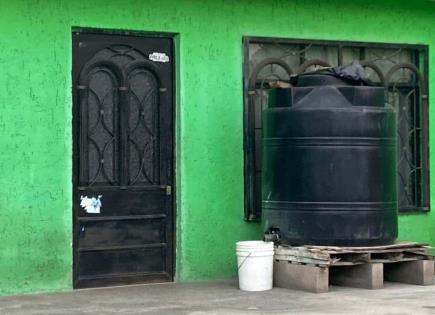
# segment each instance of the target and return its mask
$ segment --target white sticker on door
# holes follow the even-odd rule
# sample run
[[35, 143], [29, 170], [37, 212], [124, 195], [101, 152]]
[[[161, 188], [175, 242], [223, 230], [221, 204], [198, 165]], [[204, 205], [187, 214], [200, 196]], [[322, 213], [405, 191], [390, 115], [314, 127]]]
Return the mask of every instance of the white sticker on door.
[[162, 62], [164, 63], [169, 62], [169, 57], [164, 53], [153, 52], [152, 54], [149, 54], [149, 60], [156, 62]]
[[97, 197], [92, 197], [82, 196], [80, 197], [81, 201], [80, 206], [85, 209], [85, 210], [87, 213], [98, 214], [100, 213], [100, 209], [102, 205], [101, 201], [102, 195], [98, 195]]

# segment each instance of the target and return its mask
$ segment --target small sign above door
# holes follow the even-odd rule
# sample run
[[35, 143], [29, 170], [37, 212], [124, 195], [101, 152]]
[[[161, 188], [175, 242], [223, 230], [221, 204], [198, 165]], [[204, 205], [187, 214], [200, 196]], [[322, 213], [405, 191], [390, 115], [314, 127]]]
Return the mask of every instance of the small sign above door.
[[149, 54], [149, 60], [156, 62], [162, 62], [164, 63], [169, 62], [169, 57], [164, 53], [153, 52], [152, 54]]

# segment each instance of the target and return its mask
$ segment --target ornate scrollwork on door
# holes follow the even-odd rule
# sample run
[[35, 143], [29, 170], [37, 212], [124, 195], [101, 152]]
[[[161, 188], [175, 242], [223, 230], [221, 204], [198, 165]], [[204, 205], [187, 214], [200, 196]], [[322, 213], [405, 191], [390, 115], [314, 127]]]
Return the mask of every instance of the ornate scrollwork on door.
[[81, 151], [86, 157], [80, 161], [86, 161], [80, 168], [80, 182], [84, 185], [142, 185], [159, 183], [159, 148], [158, 144], [159, 126], [159, 93], [160, 83], [156, 74], [156, 66], [149, 64], [145, 56], [134, 48], [124, 45], [113, 45], [99, 51], [85, 66], [81, 72], [79, 89], [80, 117], [80, 139]]

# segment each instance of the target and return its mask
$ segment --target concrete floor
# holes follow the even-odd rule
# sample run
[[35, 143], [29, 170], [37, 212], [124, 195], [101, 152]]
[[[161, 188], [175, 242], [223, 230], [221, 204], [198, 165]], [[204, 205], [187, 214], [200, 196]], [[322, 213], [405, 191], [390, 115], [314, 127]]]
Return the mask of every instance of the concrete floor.
[[63, 314], [160, 314], [164, 315], [187, 314], [191, 315], [212, 314], [232, 315], [245, 314], [395, 314], [435, 314], [435, 286], [420, 286], [386, 283], [385, 288], [380, 290], [368, 290], [337, 287], [332, 287], [330, 293], [314, 294], [291, 290], [274, 288], [272, 291], [252, 293], [239, 291], [235, 282], [221, 281], [222, 282], [179, 284], [164, 284], [142, 285], [97, 289], [80, 290], [64, 293], [37, 294], [7, 297], [0, 298], [0, 314]]

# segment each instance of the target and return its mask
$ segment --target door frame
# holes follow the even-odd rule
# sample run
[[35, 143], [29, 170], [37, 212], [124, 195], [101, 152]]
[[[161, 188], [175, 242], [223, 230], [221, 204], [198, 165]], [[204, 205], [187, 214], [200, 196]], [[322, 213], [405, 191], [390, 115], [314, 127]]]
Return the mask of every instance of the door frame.
[[80, 109], [78, 108], [76, 98], [77, 96], [74, 89], [73, 66], [73, 33], [104, 35], [133, 36], [149, 38], [151, 37], [158, 38], [166, 38], [171, 40], [172, 44], [172, 88], [171, 95], [172, 111], [171, 115], [172, 123], [172, 192], [172, 218], [171, 227], [173, 232], [171, 240], [173, 244], [171, 253], [172, 257], [172, 269], [171, 282], [175, 281], [176, 277], [177, 257], [176, 259], [177, 243], [177, 185], [178, 181], [177, 172], [177, 155], [178, 121], [177, 117], [178, 95], [178, 89], [177, 82], [179, 78], [177, 70], [178, 68], [178, 43], [177, 41], [178, 33], [113, 29], [84, 27], [72, 27], [70, 41], [71, 46], [70, 50], [71, 54], [71, 98], [72, 108], [71, 115], [72, 115], [71, 124], [72, 158], [71, 156], [72, 166], [71, 175], [72, 181], [71, 194], [72, 198], [71, 207], [72, 223], [71, 221], [72, 231], [71, 235], [72, 239], [71, 246], [72, 256], [72, 288], [77, 290], [76, 283], [77, 268], [76, 261], [76, 255], [75, 251], [77, 238], [74, 226], [75, 218], [74, 193], [77, 186], [77, 176], [79, 169], [79, 145], [78, 141], [79, 137], [79, 122], [77, 118]]

